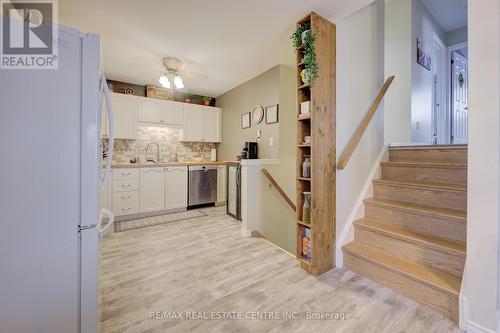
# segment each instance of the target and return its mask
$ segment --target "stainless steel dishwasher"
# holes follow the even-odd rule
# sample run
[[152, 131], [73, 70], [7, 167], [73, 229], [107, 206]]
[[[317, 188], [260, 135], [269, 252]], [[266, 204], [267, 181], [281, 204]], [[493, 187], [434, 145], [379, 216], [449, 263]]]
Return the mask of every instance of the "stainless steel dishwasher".
[[218, 174], [216, 166], [189, 166], [188, 171], [189, 171], [188, 184], [188, 207], [215, 203], [217, 199], [217, 192]]

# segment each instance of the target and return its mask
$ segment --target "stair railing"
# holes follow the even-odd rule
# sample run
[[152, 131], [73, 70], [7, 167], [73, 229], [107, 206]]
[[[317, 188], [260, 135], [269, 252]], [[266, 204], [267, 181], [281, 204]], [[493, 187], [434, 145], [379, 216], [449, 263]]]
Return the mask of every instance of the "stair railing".
[[292, 209], [295, 213], [296, 209], [296, 206], [292, 201], [287, 195], [268, 171], [267, 169], [261, 169], [261, 170], [263, 174], [267, 179], [270, 184], [271, 185], [275, 187], [278, 192], [288, 204]]
[[351, 157], [359, 143], [363, 135], [380, 104], [388, 89], [392, 83], [396, 76], [390, 76], [385, 82], [376, 98], [353, 134], [350, 139], [348, 143], [342, 152], [338, 160], [337, 165], [337, 170], [344, 170]]

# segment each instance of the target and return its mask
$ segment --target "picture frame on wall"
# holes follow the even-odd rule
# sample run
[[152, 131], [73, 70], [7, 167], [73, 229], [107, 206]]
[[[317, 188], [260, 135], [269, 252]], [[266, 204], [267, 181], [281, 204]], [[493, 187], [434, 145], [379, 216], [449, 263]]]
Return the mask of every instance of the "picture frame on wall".
[[279, 119], [279, 108], [277, 103], [276, 105], [274, 105], [266, 107], [266, 124], [271, 124], [278, 123]]
[[249, 112], [242, 114], [241, 119], [241, 128], [243, 129], [250, 128], [251, 126], [251, 113]]
[[424, 49], [424, 45], [422, 41], [417, 38], [417, 63], [426, 69], [426, 70], [431, 71], [432, 63], [432, 59], [429, 53], [427, 53]]

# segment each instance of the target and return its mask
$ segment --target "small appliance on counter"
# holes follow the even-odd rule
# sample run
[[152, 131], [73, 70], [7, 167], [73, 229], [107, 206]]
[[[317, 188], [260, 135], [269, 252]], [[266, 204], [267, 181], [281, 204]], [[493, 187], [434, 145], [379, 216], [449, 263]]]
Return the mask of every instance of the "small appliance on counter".
[[241, 158], [244, 159], [257, 159], [258, 157], [258, 146], [257, 142], [245, 142], [243, 146], [243, 149], [241, 153]]

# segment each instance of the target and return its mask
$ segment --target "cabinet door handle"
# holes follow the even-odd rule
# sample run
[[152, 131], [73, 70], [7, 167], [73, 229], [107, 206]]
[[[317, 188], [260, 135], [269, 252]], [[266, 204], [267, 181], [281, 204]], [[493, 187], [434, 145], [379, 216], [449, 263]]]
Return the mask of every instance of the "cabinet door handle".
[[122, 188], [128, 188], [132, 185], [128, 184], [126, 185], [121, 185]]
[[126, 199], [130, 199], [130, 195], [128, 196], [122, 196], [121, 199], [125, 200]]

